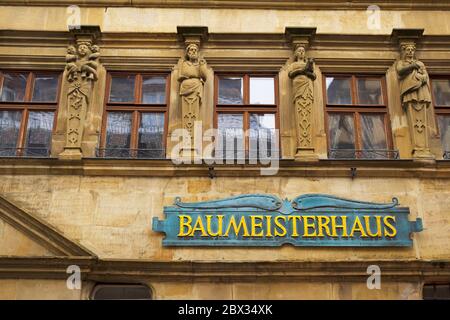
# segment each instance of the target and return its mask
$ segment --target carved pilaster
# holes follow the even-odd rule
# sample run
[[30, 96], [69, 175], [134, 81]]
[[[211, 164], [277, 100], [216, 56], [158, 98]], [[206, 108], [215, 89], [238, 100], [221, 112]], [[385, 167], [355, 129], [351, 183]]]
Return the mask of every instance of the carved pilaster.
[[[183, 139], [184, 145], [181, 150], [182, 156], [190, 158], [201, 156], [196, 144], [201, 143], [201, 129], [199, 133], [198, 128], [202, 128], [201, 122], [200, 111], [202, 107], [204, 85], [207, 80], [207, 63], [200, 55], [200, 47], [202, 43], [207, 37], [208, 31], [207, 27], [177, 27], [178, 33], [185, 46], [185, 53], [181, 60], [178, 79], [179, 85], [179, 94], [181, 102], [182, 122], [182, 127], [188, 135]], [[200, 134], [200, 138], [195, 136]]]
[[431, 119], [428, 119], [428, 110], [431, 105], [431, 95], [429, 75], [423, 62], [419, 61], [415, 55], [417, 42], [419, 41], [423, 33], [423, 29], [394, 29], [392, 36], [397, 41], [400, 47], [400, 57], [396, 64], [396, 69], [400, 86], [400, 97], [403, 110], [407, 115], [408, 123], [410, 130], [413, 150], [412, 151], [412, 157], [419, 159], [434, 159], [435, 157], [431, 152], [429, 146], [429, 124]]
[[100, 28], [97, 26], [80, 26], [82, 27], [68, 29], [74, 36], [74, 42], [68, 46], [66, 58], [66, 66], [64, 75], [65, 87], [67, 88], [66, 95], [67, 99], [66, 108], [66, 123], [64, 151], [58, 155], [60, 159], [80, 159], [83, 157], [82, 146], [84, 130], [90, 109], [91, 100], [94, 83], [98, 80], [98, 72], [100, 52], [98, 46], [94, 43], [100, 34]]
[[314, 71], [314, 60], [310, 58], [306, 58], [306, 51], [315, 32], [316, 28], [286, 28], [286, 34], [287, 40], [291, 42], [294, 50], [294, 61], [288, 67], [288, 73], [289, 77], [292, 81], [292, 102], [295, 116], [296, 146], [295, 159], [298, 161], [305, 161], [318, 160], [318, 156], [315, 151], [313, 137], [313, 122], [314, 90], [313, 82], [316, 78]]

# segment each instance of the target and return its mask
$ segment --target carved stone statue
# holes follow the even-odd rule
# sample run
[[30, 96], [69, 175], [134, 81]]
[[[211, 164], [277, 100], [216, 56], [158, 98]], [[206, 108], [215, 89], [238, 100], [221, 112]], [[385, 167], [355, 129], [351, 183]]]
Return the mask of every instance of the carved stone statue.
[[415, 58], [415, 52], [416, 48], [414, 43], [403, 43], [401, 46], [401, 60], [398, 61], [396, 67], [400, 83], [400, 90], [403, 109], [407, 113], [411, 132], [413, 147], [413, 156], [421, 158], [432, 158], [433, 156], [430, 152], [428, 141], [428, 127], [427, 110], [430, 106], [431, 102], [431, 94], [429, 81], [429, 77], [424, 64]]
[[199, 111], [202, 103], [203, 89], [203, 85], [206, 80], [207, 74], [207, 65], [205, 60], [199, 58], [199, 48], [197, 44], [191, 43], [186, 47], [185, 56], [182, 62], [178, 79], [180, 83], [180, 89], [179, 93], [181, 97], [182, 121], [183, 129], [185, 129], [189, 132], [191, 141], [191, 146], [193, 146], [194, 138], [194, 125], [195, 121], [199, 120]]
[[63, 153], [60, 154], [60, 158], [81, 158], [81, 145], [85, 121], [88, 110], [90, 97], [93, 86], [93, 82], [98, 79], [97, 70], [100, 55], [98, 46], [92, 44], [92, 41], [84, 41], [77, 41], [76, 46], [70, 45], [67, 50], [66, 61], [66, 78], [68, 82], [67, 109], [67, 122], [66, 141]]
[[310, 157], [314, 155], [314, 150], [312, 140], [312, 111], [314, 99], [313, 82], [316, 78], [314, 71], [314, 60], [306, 57], [305, 45], [298, 45], [295, 51], [295, 60], [288, 68], [288, 76], [292, 79], [293, 97], [293, 102], [295, 110], [295, 117], [297, 141], [297, 148], [296, 159], [305, 156]]

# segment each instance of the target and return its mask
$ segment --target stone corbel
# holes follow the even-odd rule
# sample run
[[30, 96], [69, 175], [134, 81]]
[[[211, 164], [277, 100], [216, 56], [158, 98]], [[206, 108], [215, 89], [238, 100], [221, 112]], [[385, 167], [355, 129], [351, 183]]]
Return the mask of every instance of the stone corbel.
[[317, 161], [319, 158], [315, 148], [315, 144], [313, 131], [314, 117], [314, 87], [313, 82], [316, 77], [314, 71], [314, 60], [306, 58], [306, 52], [316, 32], [316, 28], [286, 27], [285, 34], [287, 42], [291, 44], [294, 54], [294, 61], [288, 66], [289, 77], [292, 81], [292, 95], [291, 100], [292, 108], [289, 108], [295, 113], [295, 128], [296, 144], [295, 161]]
[[[431, 107], [431, 91], [428, 74], [425, 65], [415, 57], [416, 46], [423, 34], [424, 29], [393, 29], [391, 37], [399, 45], [400, 57], [395, 65], [400, 85], [400, 92], [399, 92], [403, 110], [406, 113], [411, 136], [412, 152], [413, 159], [428, 160], [432, 160], [436, 157], [431, 153], [429, 145], [429, 140], [430, 122], [428, 109]], [[409, 60], [406, 56], [408, 50], [413, 51], [413, 58]], [[418, 79], [419, 77], [424, 79], [421, 85]]]

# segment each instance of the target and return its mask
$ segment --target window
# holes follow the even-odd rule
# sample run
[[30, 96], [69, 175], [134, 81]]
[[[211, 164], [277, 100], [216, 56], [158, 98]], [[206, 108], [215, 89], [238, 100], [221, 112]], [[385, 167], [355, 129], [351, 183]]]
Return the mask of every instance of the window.
[[138, 284], [100, 284], [95, 286], [92, 292], [91, 297], [92, 300], [151, 300], [152, 298], [151, 291], [147, 286]]
[[99, 157], [120, 158], [165, 158], [165, 137], [167, 117], [168, 85], [168, 76], [164, 74], [134, 74], [110, 73], [108, 77], [105, 114], [103, 124], [101, 147], [98, 153]]
[[215, 103], [216, 115], [215, 122], [219, 135], [219, 142], [217, 140], [215, 156], [219, 158], [235, 159], [244, 158], [271, 157], [274, 147], [278, 148], [278, 142], [276, 137], [275, 130], [278, 126], [277, 80], [276, 76], [266, 75], [246, 75], [216, 75], [215, 96]]
[[51, 139], [53, 130], [59, 90], [60, 75], [52, 72], [30, 72], [0, 71], [0, 156], [48, 157], [50, 153]]
[[423, 287], [422, 295], [424, 300], [450, 300], [450, 284], [425, 284]]
[[385, 84], [384, 78], [380, 76], [330, 75], [325, 77], [324, 87], [326, 116], [326, 121], [328, 128], [329, 158], [338, 159], [388, 159], [397, 157], [397, 152], [392, 150], [392, 144], [387, 107]]
[[445, 159], [450, 159], [450, 79], [440, 78], [442, 79], [432, 79], [432, 94], [438, 125], [440, 135]]

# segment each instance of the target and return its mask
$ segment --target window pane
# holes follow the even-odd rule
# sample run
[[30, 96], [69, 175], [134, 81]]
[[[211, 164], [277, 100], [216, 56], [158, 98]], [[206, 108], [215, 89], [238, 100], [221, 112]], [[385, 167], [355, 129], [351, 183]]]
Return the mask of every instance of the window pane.
[[24, 101], [26, 87], [27, 79], [28, 74], [22, 73], [2, 73], [3, 78], [3, 82], [1, 90], [1, 101], [6, 101], [17, 102]]
[[25, 147], [25, 155], [30, 156], [48, 156], [51, 143], [52, 130], [53, 130], [54, 112], [47, 112], [31, 111], [28, 117], [28, 121], [26, 138]]
[[327, 104], [352, 104], [351, 91], [351, 81], [348, 77], [347, 79], [340, 78], [326, 77], [326, 82]]
[[367, 152], [363, 151], [360, 157], [367, 158], [388, 158], [389, 156], [388, 152], [384, 152], [383, 150], [387, 150], [387, 145], [385, 127], [384, 120], [385, 116], [382, 114], [361, 114], [362, 146], [362, 150], [372, 150], [372, 152]]
[[220, 138], [218, 140], [218, 145], [216, 149], [216, 157], [226, 157], [227, 159], [238, 158], [236, 157], [244, 158], [244, 146], [243, 123], [243, 114], [218, 114], [218, 129]]
[[110, 157], [129, 157], [130, 153], [129, 149], [130, 147], [131, 135], [132, 115], [131, 113], [113, 112], [109, 112], [108, 115], [107, 125], [106, 140], [106, 149], [105, 156]]
[[151, 299], [151, 293], [148, 287], [141, 285], [100, 285], [94, 289], [92, 300], [128, 300], [132, 299], [134, 300], [138, 299], [140, 300], [144, 299], [147, 300]]
[[250, 78], [250, 104], [275, 104], [275, 95], [274, 78], [260, 78], [256, 77], [254, 78]]
[[134, 97], [135, 75], [123, 76], [113, 75], [111, 81], [111, 86], [109, 102], [122, 102], [126, 103], [126, 102], [130, 103], [134, 102]]
[[0, 156], [10, 156], [15, 155], [20, 125], [22, 115], [20, 111], [0, 111]]
[[219, 77], [218, 100], [218, 104], [243, 104], [243, 79], [239, 77]]
[[149, 77], [143, 77], [142, 98], [142, 103], [149, 104], [165, 104], [166, 102], [165, 92], [166, 86], [166, 77], [161, 77], [151, 76]]
[[249, 144], [250, 158], [261, 157], [271, 157], [272, 143], [276, 143], [275, 138], [274, 132], [275, 128], [275, 114], [250, 114], [250, 135]]
[[331, 157], [334, 158], [354, 158], [355, 141], [354, 128], [354, 119], [352, 114], [340, 114], [334, 113], [329, 115], [329, 125]]
[[58, 75], [38, 75], [35, 77], [32, 101], [41, 102], [55, 102], [57, 97]]
[[435, 101], [435, 105], [442, 106], [450, 106], [450, 80], [433, 80], [432, 84], [434, 97]]
[[438, 121], [442, 144], [444, 151], [450, 151], [450, 115], [438, 115]]
[[163, 113], [141, 113], [141, 120], [139, 130], [139, 135], [138, 148], [141, 150], [138, 150], [138, 157], [155, 158], [164, 158], [164, 115]]
[[357, 79], [358, 89], [358, 102], [359, 104], [382, 105], [383, 103], [381, 84], [381, 81], [376, 79]]

